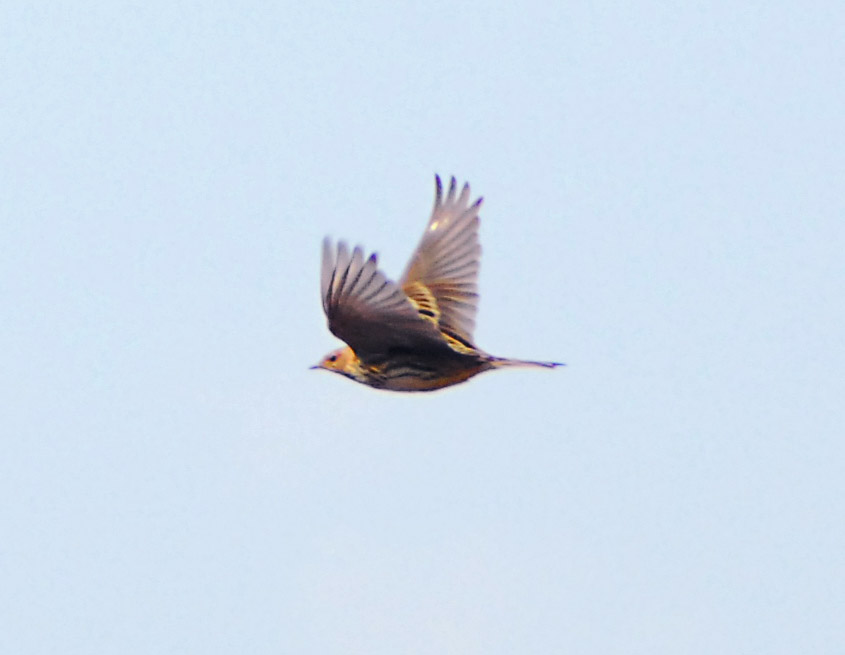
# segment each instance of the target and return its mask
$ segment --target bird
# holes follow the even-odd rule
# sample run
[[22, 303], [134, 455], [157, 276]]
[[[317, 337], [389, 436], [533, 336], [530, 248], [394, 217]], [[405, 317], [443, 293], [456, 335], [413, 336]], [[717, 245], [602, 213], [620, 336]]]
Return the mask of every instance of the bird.
[[477, 284], [481, 251], [478, 235], [482, 197], [470, 203], [470, 186], [466, 182], [460, 190], [453, 176], [445, 195], [440, 177], [436, 174], [434, 206], [424, 233], [399, 282], [390, 281], [379, 268], [377, 253], [367, 256], [359, 245], [351, 251], [343, 240], [335, 247], [329, 236], [323, 240], [320, 287], [322, 303], [330, 331], [348, 345], [331, 352], [312, 368], [333, 372], [374, 388], [400, 392], [418, 392], [433, 391], [464, 382], [482, 372], [509, 367], [530, 367], [555, 368], [564, 364], [558, 362], [528, 361], [492, 356], [474, 345], [473, 334], [479, 298]]

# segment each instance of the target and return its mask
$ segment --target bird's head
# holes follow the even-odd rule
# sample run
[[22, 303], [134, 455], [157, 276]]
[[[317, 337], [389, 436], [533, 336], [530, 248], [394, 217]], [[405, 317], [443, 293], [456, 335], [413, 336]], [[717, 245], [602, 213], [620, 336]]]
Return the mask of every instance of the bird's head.
[[356, 357], [351, 348], [347, 346], [333, 351], [327, 355], [316, 365], [311, 367], [311, 369], [322, 369], [342, 374], [349, 376]]

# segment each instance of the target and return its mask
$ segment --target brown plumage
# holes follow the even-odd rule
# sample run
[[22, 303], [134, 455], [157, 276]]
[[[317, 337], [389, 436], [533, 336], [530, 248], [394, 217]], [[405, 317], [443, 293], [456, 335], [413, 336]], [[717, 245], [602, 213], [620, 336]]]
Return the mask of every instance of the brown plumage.
[[477, 283], [481, 251], [478, 239], [479, 213], [482, 197], [470, 204], [470, 187], [465, 183], [459, 194], [454, 176], [444, 197], [440, 178], [436, 176], [436, 195], [433, 211], [423, 236], [398, 284], [387, 279], [378, 269], [376, 253], [365, 259], [362, 248], [356, 247], [351, 253], [343, 241], [335, 249], [328, 237], [323, 242], [321, 296], [330, 331], [349, 345], [331, 353], [313, 368], [329, 370], [376, 388], [398, 391], [429, 391], [460, 383], [481, 372], [507, 366], [534, 366], [552, 368], [563, 364], [506, 359], [489, 355], [472, 344], [478, 300]]

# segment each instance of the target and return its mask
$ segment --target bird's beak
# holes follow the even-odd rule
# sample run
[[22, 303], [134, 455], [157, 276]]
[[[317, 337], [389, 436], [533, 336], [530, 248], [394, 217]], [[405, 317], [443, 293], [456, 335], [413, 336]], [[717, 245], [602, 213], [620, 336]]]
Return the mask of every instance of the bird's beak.
[[314, 370], [322, 368], [322, 366], [318, 364], [319, 365], [316, 365], [309, 367], [309, 370]]

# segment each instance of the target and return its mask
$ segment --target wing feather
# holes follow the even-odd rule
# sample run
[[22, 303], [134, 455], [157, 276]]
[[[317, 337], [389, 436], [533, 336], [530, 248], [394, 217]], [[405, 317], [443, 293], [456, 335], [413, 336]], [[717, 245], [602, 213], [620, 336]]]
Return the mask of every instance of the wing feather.
[[424, 234], [401, 279], [403, 287], [417, 283], [425, 285], [434, 297], [440, 313], [439, 324], [441, 329], [468, 342], [472, 342], [478, 299], [477, 279], [480, 266], [481, 249], [478, 241], [479, 212], [483, 198], [478, 198], [473, 204], [469, 203], [471, 192], [468, 184], [464, 184], [459, 194], [455, 177], [451, 178], [448, 190], [444, 198], [442, 183], [439, 176], [435, 176], [436, 190], [434, 207]]
[[334, 248], [330, 239], [326, 238], [323, 243], [321, 274], [321, 296], [330, 331], [345, 342], [363, 359], [383, 355], [396, 348], [425, 350], [448, 350], [448, 344], [434, 325], [420, 317], [416, 309], [403, 290], [395, 283], [387, 279], [378, 268], [377, 254], [373, 253], [365, 260], [362, 248], [357, 247], [350, 253], [346, 244], [341, 242]]

